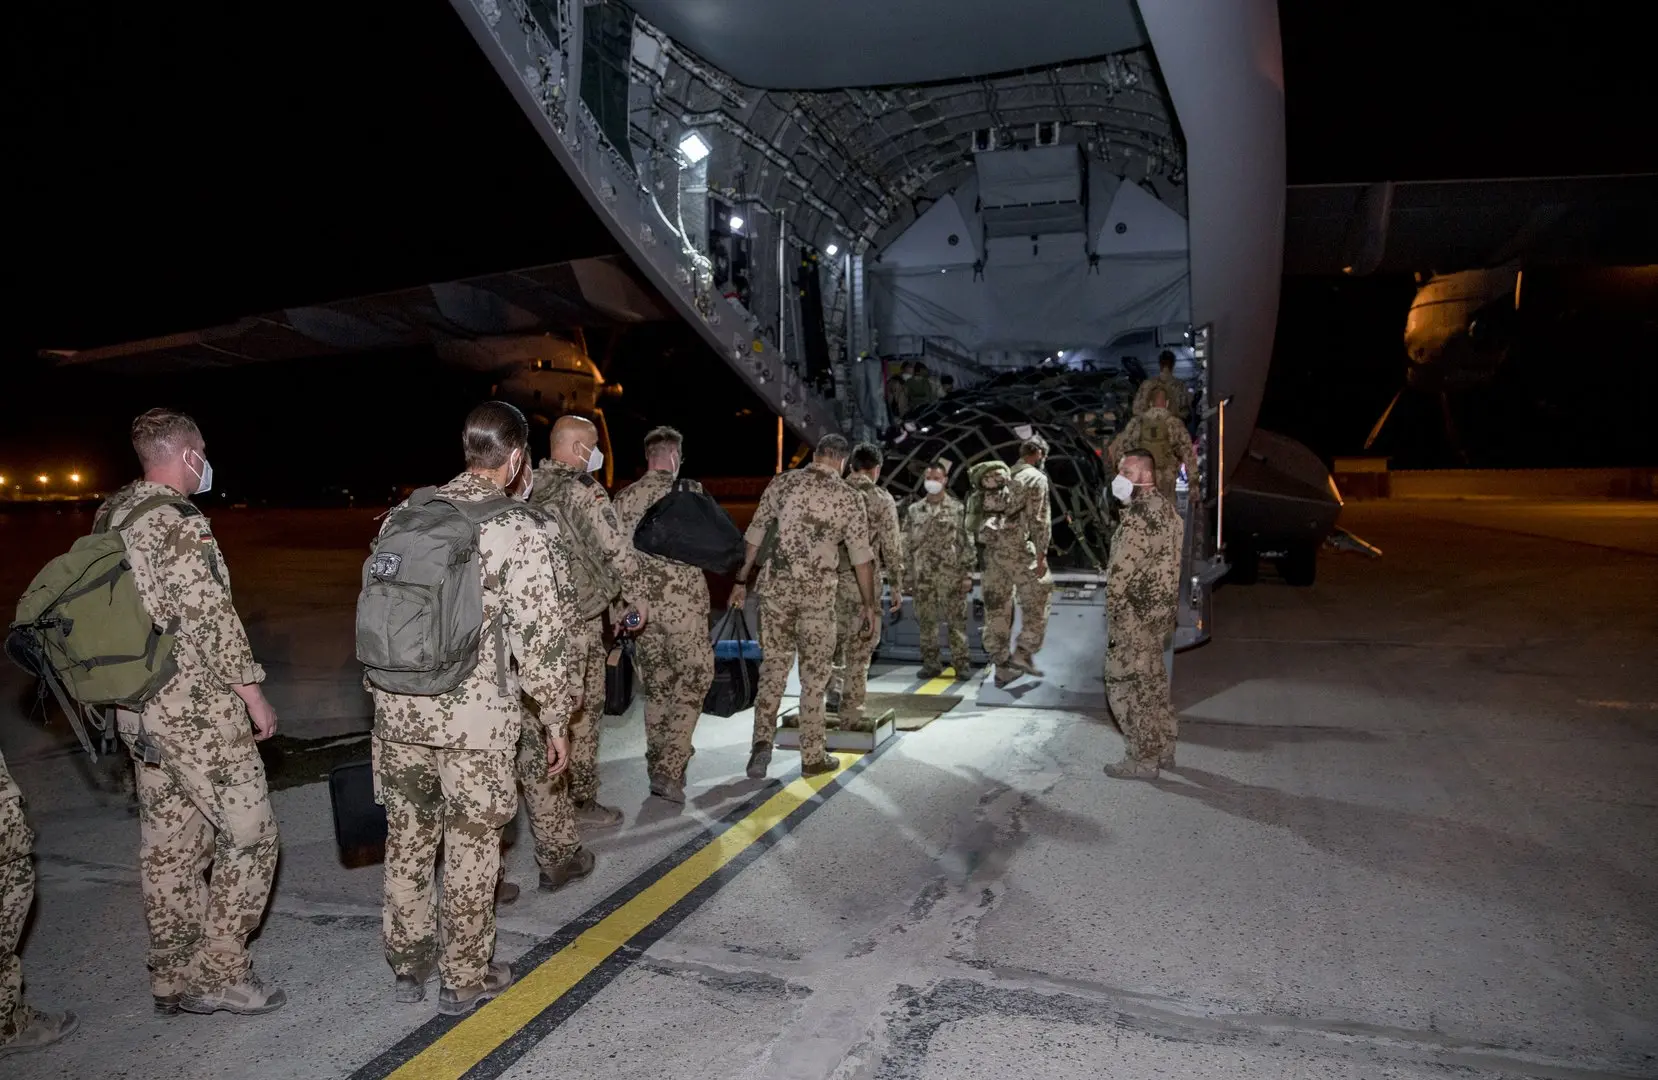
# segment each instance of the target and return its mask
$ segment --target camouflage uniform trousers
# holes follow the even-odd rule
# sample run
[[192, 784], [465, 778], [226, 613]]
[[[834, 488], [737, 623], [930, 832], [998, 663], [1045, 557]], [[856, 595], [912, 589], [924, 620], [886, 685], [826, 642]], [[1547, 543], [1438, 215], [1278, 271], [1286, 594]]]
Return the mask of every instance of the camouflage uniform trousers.
[[554, 777], [548, 774], [546, 730], [527, 716], [522, 728], [515, 760], [515, 770], [527, 809], [537, 862], [543, 871], [550, 871], [561, 865], [577, 851], [581, 844], [573, 816], [567, 772]]
[[967, 632], [970, 589], [962, 589], [962, 574], [941, 574], [922, 578], [917, 582], [913, 594], [915, 611], [920, 633], [921, 662], [923, 667], [942, 667], [939, 641], [939, 624], [947, 621], [951, 664], [959, 673], [970, 664], [969, 644]]
[[759, 627], [762, 657], [754, 715], [753, 743], [771, 743], [775, 734], [781, 698], [798, 652], [801, 690], [799, 713], [800, 750], [803, 764], [816, 764], [825, 760], [825, 695], [830, 679], [837, 631], [833, 595], [820, 590], [793, 590], [772, 585], [761, 598]]
[[[140, 822], [140, 876], [150, 940], [148, 957], [152, 994], [164, 996], [190, 991], [211, 992], [242, 981], [252, 965], [246, 942], [262, 919], [276, 870], [279, 839], [263, 766], [250, 733], [244, 728], [213, 755], [209, 766], [196, 756], [164, 747], [161, 765], [134, 765]], [[134, 737], [122, 735], [130, 750]]]
[[657, 620], [658, 608], [652, 607], [652, 619], [636, 639], [636, 660], [645, 695], [646, 757], [647, 772], [683, 782], [689, 760], [694, 754], [693, 733], [702, 713], [702, 707], [714, 677], [714, 655], [706, 618], [689, 617], [668, 622]]
[[862, 721], [869, 667], [880, 638], [878, 624], [867, 637], [861, 632], [862, 600], [855, 577], [844, 575], [838, 582], [836, 600], [836, 643], [832, 661], [832, 684], [838, 686], [840, 693], [838, 714], [844, 724], [855, 725]]
[[[1005, 552], [998, 549], [986, 550], [983, 578], [984, 611], [983, 644], [992, 661], [1000, 663], [1014, 653], [1030, 657], [1040, 650], [1044, 641], [1049, 614], [1049, 602], [1053, 587], [1051, 574], [1036, 575], [1034, 556], [1022, 547]], [[1015, 602], [1018, 606], [1021, 626], [1017, 641], [1012, 640]]]
[[[495, 891], [499, 877], [502, 829], [516, 810], [512, 752], [503, 750], [458, 750], [395, 742], [375, 737], [373, 749], [377, 795], [389, 816], [384, 875], [383, 942], [387, 958], [396, 975], [420, 975], [436, 959], [444, 987], [465, 991], [482, 985], [495, 949]], [[442, 933], [434, 903], [434, 869], [440, 843], [443, 850]]]
[[0, 1046], [15, 1038], [28, 1016], [24, 1003], [21, 964], [16, 952], [34, 894], [34, 873], [30, 855], [33, 835], [24, 815], [21, 798], [15, 794], [0, 797]]
[[1112, 629], [1107, 653], [1105, 679], [1110, 709], [1124, 735], [1127, 757], [1136, 761], [1155, 764], [1166, 755], [1173, 753], [1178, 733], [1177, 720], [1171, 704], [1168, 672], [1165, 662], [1165, 636], [1146, 626], [1131, 625]]
[[570, 630], [570, 653], [581, 667], [582, 706], [572, 715], [569, 727], [571, 762], [569, 769], [569, 796], [575, 803], [597, 801], [600, 785], [599, 766], [599, 744], [605, 697], [606, 652], [603, 641], [603, 616], [597, 616]]

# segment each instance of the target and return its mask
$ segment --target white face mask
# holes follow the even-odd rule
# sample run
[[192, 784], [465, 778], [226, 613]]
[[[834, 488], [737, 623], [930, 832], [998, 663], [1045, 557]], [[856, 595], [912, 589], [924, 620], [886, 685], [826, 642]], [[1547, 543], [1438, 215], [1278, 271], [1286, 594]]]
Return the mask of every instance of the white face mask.
[[1135, 485], [1126, 476], [1119, 474], [1111, 482], [1110, 489], [1112, 494], [1118, 501], [1126, 503], [1131, 500]]
[[603, 467], [604, 460], [604, 456], [596, 444], [590, 451], [587, 457], [585, 467], [586, 472], [591, 473], [598, 471]]
[[[526, 460], [521, 458], [518, 468], [513, 475], [522, 479], [523, 487], [522, 491], [514, 493], [513, 497], [522, 502], [528, 502], [533, 488], [533, 472], [528, 469]], [[509, 493], [512, 489], [512, 484], [509, 480]]]
[[[211, 463], [203, 455], [192, 450], [186, 450], [184, 457], [184, 462], [187, 468], [198, 476], [198, 485], [192, 494], [198, 495], [207, 493], [211, 490], [213, 478], [213, 471]], [[201, 462], [200, 470], [191, 465], [190, 458], [193, 453]]]
[[945, 484], [941, 481], [928, 479], [924, 481], [924, 487], [929, 495], [936, 495], [943, 492]]

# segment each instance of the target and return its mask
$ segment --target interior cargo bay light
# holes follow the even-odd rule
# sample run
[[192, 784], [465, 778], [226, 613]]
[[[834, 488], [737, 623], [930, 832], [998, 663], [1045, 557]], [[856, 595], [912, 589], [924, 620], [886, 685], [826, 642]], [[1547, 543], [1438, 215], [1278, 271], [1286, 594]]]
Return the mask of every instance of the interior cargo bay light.
[[744, 224], [744, 218], [734, 214], [729, 219], [729, 225], [731, 230], [735, 232], [741, 230]]
[[692, 131], [686, 134], [678, 144], [678, 148], [689, 164], [695, 165], [710, 155], [710, 148], [704, 139], [696, 132]]

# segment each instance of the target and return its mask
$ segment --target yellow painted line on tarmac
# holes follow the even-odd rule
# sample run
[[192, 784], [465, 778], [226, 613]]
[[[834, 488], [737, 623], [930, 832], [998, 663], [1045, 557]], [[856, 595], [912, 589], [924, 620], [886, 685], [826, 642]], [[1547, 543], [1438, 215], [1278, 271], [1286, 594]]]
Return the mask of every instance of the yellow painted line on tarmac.
[[916, 693], [926, 695], [940, 695], [956, 684], [953, 677], [940, 676], [929, 680], [916, 689]]
[[464, 1020], [389, 1075], [397, 1080], [457, 1080], [525, 1027], [620, 948], [832, 782], [860, 755], [833, 753], [839, 767], [833, 772], [798, 778], [558, 952], [517, 980], [507, 991]]

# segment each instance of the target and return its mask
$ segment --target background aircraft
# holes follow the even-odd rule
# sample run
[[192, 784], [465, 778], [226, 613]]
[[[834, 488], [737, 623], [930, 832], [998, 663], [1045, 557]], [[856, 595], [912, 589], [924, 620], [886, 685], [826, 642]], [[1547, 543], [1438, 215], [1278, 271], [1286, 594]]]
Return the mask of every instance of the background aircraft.
[[[101, 348], [49, 351], [46, 355], [60, 365], [143, 373], [192, 371], [412, 346], [430, 346], [443, 362], [487, 379], [488, 393], [521, 406], [541, 436], [558, 416], [568, 412], [590, 417], [598, 427], [605, 456], [604, 479], [610, 485], [614, 462], [603, 405], [619, 396], [623, 387], [606, 381], [604, 360], [629, 326], [672, 317], [660, 298], [639, 281], [624, 258], [614, 256], [571, 261], [388, 292], [355, 299], [253, 315], [222, 326]], [[606, 342], [599, 363], [588, 352], [589, 335]]]
[[1596, 313], [1612, 318], [1658, 318], [1658, 173], [1616, 176], [1393, 182], [1291, 186], [1287, 198], [1284, 265], [1285, 275], [1345, 275], [1414, 274], [1418, 285], [1404, 322], [1405, 382], [1370, 431], [1365, 450], [1376, 442], [1408, 389], [1438, 401], [1449, 444], [1460, 452], [1451, 395], [1488, 386], [1517, 343], [1535, 335], [1540, 324], [1570, 314]]

